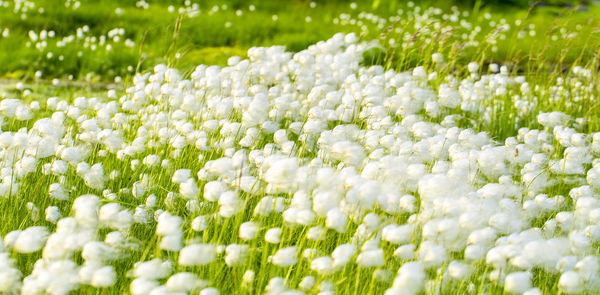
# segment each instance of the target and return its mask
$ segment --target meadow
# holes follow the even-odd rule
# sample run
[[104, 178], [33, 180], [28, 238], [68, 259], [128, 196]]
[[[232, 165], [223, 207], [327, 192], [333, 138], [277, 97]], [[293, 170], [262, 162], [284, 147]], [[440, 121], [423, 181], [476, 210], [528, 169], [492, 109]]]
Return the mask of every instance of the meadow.
[[0, 0], [0, 294], [431, 294], [595, 294], [600, 292], [600, 127], [599, 117], [600, 5], [581, 2], [474, 1], [470, 2], [326, 1], [56, 1]]

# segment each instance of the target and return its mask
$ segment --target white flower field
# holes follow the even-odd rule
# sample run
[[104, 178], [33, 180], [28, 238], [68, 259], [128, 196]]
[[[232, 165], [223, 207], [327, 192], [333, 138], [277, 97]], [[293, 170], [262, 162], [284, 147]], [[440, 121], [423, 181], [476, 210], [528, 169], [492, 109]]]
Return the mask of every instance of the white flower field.
[[[401, 46], [410, 39], [366, 38], [364, 29], [338, 34], [293, 53], [283, 46], [251, 47], [245, 57], [229, 56], [226, 65], [197, 65], [188, 72], [160, 63], [115, 82], [123, 86], [90, 96], [56, 91], [56, 96], [38, 96], [22, 82], [0, 100], [0, 294], [387, 294], [597, 294], [600, 290], [600, 125], [598, 121], [598, 63], [573, 63], [565, 70], [532, 75], [515, 69], [515, 63], [477, 59], [461, 62], [456, 51], [435, 47], [434, 32], [415, 37], [420, 43]], [[419, 52], [422, 61], [400, 71], [386, 63], [364, 63], [373, 52], [403, 51]], [[470, 48], [494, 47], [504, 39], [500, 33], [489, 43], [476, 33], [466, 38]], [[108, 38], [123, 37], [110, 46], [132, 48], [137, 44], [117, 29]], [[490, 17], [497, 29], [528, 39], [505, 22]], [[472, 30], [456, 9], [456, 30]], [[412, 8], [410, 22], [433, 13]], [[38, 32], [30, 32], [32, 45], [41, 40]], [[347, 15], [334, 21], [357, 25]], [[528, 38], [535, 37], [535, 28], [528, 27]], [[68, 41], [66, 47], [82, 43]]]

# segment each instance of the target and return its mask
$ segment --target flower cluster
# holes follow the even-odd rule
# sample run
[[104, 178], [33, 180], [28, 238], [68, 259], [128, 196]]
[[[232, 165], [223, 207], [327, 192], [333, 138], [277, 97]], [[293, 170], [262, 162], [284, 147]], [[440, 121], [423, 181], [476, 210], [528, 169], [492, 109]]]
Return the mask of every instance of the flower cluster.
[[[0, 102], [0, 115], [9, 121], [0, 135], [2, 162], [0, 192], [3, 198], [28, 201], [29, 227], [5, 233], [0, 244], [0, 292], [66, 294], [84, 286], [108, 288], [125, 281], [131, 294], [218, 293], [218, 289], [245, 288], [274, 294], [316, 291], [331, 295], [345, 280], [344, 274], [366, 272], [386, 288], [385, 294], [412, 294], [454, 287], [477, 278], [483, 291], [499, 286], [512, 293], [541, 294], [532, 276], [539, 271], [558, 276], [557, 288], [565, 294], [599, 289], [597, 247], [600, 236], [600, 165], [595, 157], [600, 153], [600, 134], [582, 133], [583, 120], [559, 112], [537, 113], [537, 128], [523, 128], [499, 143], [476, 126], [490, 126], [494, 120], [489, 114], [495, 101], [507, 95], [517, 96], [510, 107], [523, 108], [522, 118], [532, 115], [524, 110], [540, 101], [524, 77], [510, 75], [505, 66], [494, 65], [487, 76], [479, 73], [479, 64], [469, 64], [467, 77], [448, 76], [437, 80], [435, 69], [419, 67], [405, 73], [361, 64], [362, 54], [377, 44], [359, 41], [355, 34], [339, 34], [294, 54], [279, 46], [249, 49], [248, 59], [230, 58], [226, 67], [199, 65], [186, 80], [177, 70], [158, 64], [153, 72], [136, 75], [131, 86], [115, 99], [79, 97], [71, 101], [50, 97], [44, 105], [6, 98]], [[581, 81], [589, 78], [585, 69], [577, 68], [574, 75], [546, 92], [551, 100], [590, 93]], [[23, 255], [38, 255], [32, 270], [24, 274], [14, 261]], [[223, 282], [217, 279], [225, 269], [240, 273], [239, 282]], [[463, 125], [460, 116], [481, 116], [480, 125]], [[45, 212], [45, 219], [37, 218], [37, 205]], [[555, 186], [560, 184], [568, 195], [556, 193]]]

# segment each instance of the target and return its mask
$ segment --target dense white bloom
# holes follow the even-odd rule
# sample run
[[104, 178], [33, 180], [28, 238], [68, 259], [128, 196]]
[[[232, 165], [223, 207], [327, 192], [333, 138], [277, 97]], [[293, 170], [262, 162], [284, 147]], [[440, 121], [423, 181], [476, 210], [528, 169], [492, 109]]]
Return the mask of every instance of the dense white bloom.
[[206, 183], [204, 187], [204, 199], [214, 202], [214, 201], [218, 201], [219, 197], [226, 191], [226, 185], [219, 181], [212, 181], [207, 183]]
[[172, 179], [173, 182], [179, 184], [186, 182], [189, 179], [191, 179], [191, 170], [187, 169], [179, 169], [174, 172]]
[[77, 288], [79, 279], [77, 274], [78, 268], [76, 264], [69, 260], [59, 260], [48, 262], [39, 259], [34, 265], [34, 268], [31, 274], [23, 280], [22, 294], [38, 294], [44, 292], [51, 294], [67, 294]]
[[242, 201], [238, 196], [236, 192], [231, 191], [227, 191], [222, 194], [218, 200], [220, 206], [219, 210], [219, 214], [224, 217], [230, 217], [238, 213], [242, 210], [244, 205]]
[[64, 188], [60, 183], [54, 183], [50, 185], [49, 190], [49, 196], [56, 199], [61, 200], [67, 200], [69, 197], [67, 192]]
[[45, 211], [45, 217], [46, 221], [53, 223], [56, 223], [61, 217], [61, 215], [58, 207], [54, 206], [48, 206]]
[[226, 254], [225, 259], [226, 264], [230, 266], [234, 266], [240, 264], [244, 262], [248, 255], [249, 247], [248, 245], [231, 244], [227, 246], [225, 250]]
[[48, 229], [45, 227], [38, 226], [34, 226], [26, 229], [20, 232], [14, 244], [15, 250], [21, 253], [30, 253], [38, 251], [43, 247], [49, 235]]
[[468, 64], [468, 68], [469, 72], [474, 73], [476, 73], [479, 69], [479, 64], [475, 62], [471, 62]]
[[247, 270], [244, 274], [243, 277], [243, 285], [246, 287], [250, 286], [253, 282], [255, 278], [255, 272], [251, 270]]
[[97, 163], [90, 167], [90, 170], [83, 174], [85, 175], [83, 177], [85, 182], [88, 187], [95, 189], [100, 190], [104, 188], [104, 180], [105, 182], [104, 172], [103, 168], [102, 163]]
[[258, 230], [259, 229], [257, 224], [253, 222], [245, 222], [240, 225], [239, 231], [239, 235], [241, 239], [246, 240], [251, 240], [255, 238]]
[[208, 222], [207, 221], [206, 216], [198, 216], [192, 220], [191, 226], [194, 231], [201, 231], [205, 230], [208, 226]]
[[448, 266], [448, 272], [451, 277], [458, 280], [462, 280], [466, 278], [470, 273], [471, 271], [471, 267], [467, 264], [457, 261], [452, 261]]
[[103, 242], [97, 241], [91, 241], [86, 243], [83, 247], [81, 255], [86, 261], [94, 262], [99, 262], [112, 260], [116, 258], [117, 252], [115, 249], [108, 245]]
[[79, 197], [74, 201], [73, 205], [73, 209], [75, 218], [80, 225], [87, 227], [95, 227], [98, 222], [98, 212], [100, 203], [100, 199], [94, 195], [84, 195]]
[[316, 241], [320, 241], [324, 239], [325, 237], [325, 229], [322, 227], [318, 226], [314, 226], [309, 229], [306, 235], [307, 239]]
[[441, 265], [448, 258], [446, 249], [443, 246], [437, 245], [428, 241], [425, 241], [421, 243], [419, 250], [419, 257], [425, 267], [433, 267]]
[[584, 284], [583, 278], [575, 271], [567, 271], [561, 275], [558, 283], [558, 287], [560, 291], [568, 294], [575, 294], [580, 292], [583, 290]]
[[414, 259], [415, 255], [415, 245], [413, 244], [407, 244], [402, 246], [401, 246], [396, 249], [393, 254], [397, 259], [404, 260], [410, 260]]
[[117, 203], [108, 203], [100, 208], [98, 217], [101, 225], [121, 230], [127, 229], [132, 225], [133, 221], [133, 217], [132, 213], [128, 210], [123, 208]]
[[210, 244], [195, 244], [184, 247], [180, 250], [178, 263], [185, 266], [204, 265], [211, 263], [216, 257], [216, 250], [214, 246]]
[[316, 283], [316, 279], [312, 276], [307, 276], [303, 278], [299, 284], [299, 288], [305, 291], [308, 291], [312, 289]]
[[333, 265], [332, 260], [331, 258], [327, 256], [323, 256], [312, 260], [311, 264], [310, 265], [311, 269], [319, 273], [324, 275], [328, 274], [333, 271]]
[[181, 272], [171, 275], [166, 283], [168, 289], [173, 292], [190, 292], [194, 290], [206, 287], [208, 284], [208, 282], [199, 279], [195, 274], [188, 272]]
[[514, 272], [507, 275], [505, 279], [504, 285], [505, 291], [513, 293], [521, 294], [532, 288], [531, 277], [531, 273], [527, 272]]
[[98, 288], [107, 287], [109, 287], [113, 285], [116, 281], [116, 274], [113, 267], [111, 266], [104, 266], [94, 272], [94, 273], [91, 280], [91, 285]]
[[294, 265], [297, 263], [298, 247], [294, 246], [290, 247], [284, 248], [277, 250], [277, 252], [271, 257], [270, 261], [274, 264], [282, 267], [286, 267]]
[[179, 216], [172, 215], [168, 212], [164, 212], [164, 213], [160, 215], [158, 219], [158, 223], [156, 229], [156, 233], [159, 235], [164, 235], [164, 236], [173, 234], [177, 234], [181, 232], [180, 228], [183, 221], [183, 219]]
[[270, 243], [274, 244], [278, 244], [281, 240], [281, 232], [282, 232], [281, 228], [270, 228], [265, 234], [265, 240]]
[[130, 285], [130, 290], [131, 294], [135, 295], [139, 295], [148, 294], [156, 287], [160, 285], [157, 281], [141, 277], [133, 280]]
[[333, 208], [327, 212], [326, 222], [326, 226], [329, 228], [333, 229], [340, 233], [345, 233], [348, 222], [348, 217], [338, 208]]
[[381, 266], [385, 263], [385, 259], [383, 250], [381, 249], [371, 249], [362, 252], [357, 256], [356, 260], [357, 264], [361, 266], [362, 267], [374, 267]]
[[423, 265], [419, 262], [407, 262], [401, 266], [398, 272], [398, 276], [393, 281], [392, 289], [394, 289], [406, 292], [406, 294], [416, 294], [423, 290], [425, 284], [426, 274]]
[[0, 252], [0, 292], [9, 294], [14, 292], [15, 293], [19, 290], [22, 284], [21, 281], [23, 275], [22, 275], [21, 271], [14, 267], [14, 260], [9, 257], [9, 253], [3, 252], [5, 253]]
[[266, 171], [264, 175], [264, 179], [277, 190], [285, 192], [291, 191], [293, 187], [296, 174], [297, 169], [298, 171], [298, 165], [295, 159], [287, 158], [273, 162], [270, 168]]
[[[340, 34], [297, 53], [286, 52], [283, 47], [251, 48], [246, 59], [233, 56], [225, 67], [199, 65], [188, 78], [163, 64], [148, 72], [136, 74], [128, 88], [99, 98], [47, 99], [44, 110], [36, 101], [28, 105], [18, 99], [1, 99], [0, 114], [5, 120], [0, 136], [0, 195], [23, 206], [24, 224], [39, 221], [36, 210], [45, 208], [45, 221], [57, 224], [54, 234], [41, 225], [12, 231], [10, 217], [0, 244], [0, 293], [67, 294], [82, 285], [122, 288], [122, 274], [133, 277], [128, 290], [133, 294], [219, 294], [217, 290], [191, 272], [171, 273], [178, 267], [213, 271], [228, 267], [246, 271], [239, 285], [254, 293], [268, 281], [264, 292], [274, 294], [335, 293], [338, 278], [305, 276], [294, 291], [286, 279], [250, 269], [249, 264], [265, 259], [280, 267], [300, 266], [326, 277], [354, 262], [360, 268], [373, 268], [373, 283], [394, 281], [385, 294], [433, 293], [464, 280], [491, 281], [510, 293], [541, 294], [533, 285], [532, 268], [559, 274], [558, 288], [563, 294], [593, 292], [600, 287], [598, 258], [592, 255], [600, 237], [600, 203], [596, 196], [600, 183], [600, 133], [587, 134], [586, 119], [572, 117], [571, 107], [591, 94], [592, 71], [577, 66], [545, 90], [509, 73], [509, 67], [491, 64], [487, 75], [476, 62], [455, 67], [469, 76], [446, 72], [444, 57], [438, 52], [431, 56], [435, 69], [421, 65], [402, 73], [379, 66], [362, 67], [363, 52], [377, 45], [358, 41], [357, 34]], [[436, 24], [443, 17], [450, 29], [471, 30], [472, 25], [456, 10], [452, 14], [420, 8], [404, 12], [401, 18]], [[59, 43], [84, 42], [86, 47], [111, 45], [126, 34], [117, 29], [97, 40], [82, 29]], [[396, 19], [361, 13], [357, 19], [347, 13], [335, 18], [338, 23], [369, 28], [371, 23], [382, 27]], [[491, 114], [508, 111], [515, 108], [514, 124], [502, 130], [504, 142], [496, 142], [497, 134], [486, 133], [496, 120]], [[569, 111], [537, 114], [538, 129], [527, 127], [506, 135], [519, 126], [536, 126], [527, 122], [545, 101], [565, 103]], [[26, 278], [10, 257], [43, 250], [40, 258]], [[33, 30], [28, 37], [39, 50], [53, 37]], [[128, 271], [120, 260], [132, 258], [128, 252], [142, 250], [140, 260]], [[21, 193], [46, 193], [29, 183], [37, 177], [48, 193], [19, 200]], [[82, 191], [102, 191], [102, 197], [84, 194], [73, 201], [72, 210], [61, 207]], [[503, 20], [488, 26], [502, 35], [512, 27]], [[464, 34], [465, 47], [475, 46], [474, 34]], [[197, 8], [186, 3], [179, 11], [187, 15]], [[485, 262], [491, 271], [480, 274], [475, 266]], [[406, 40], [392, 41], [389, 46], [410, 46]], [[557, 184], [568, 192], [568, 196], [557, 195]], [[508, 107], [494, 102], [510, 96]], [[421, 30], [423, 35], [412, 38], [431, 38], [430, 30]], [[223, 5], [214, 7], [209, 14], [228, 9]], [[464, 253], [464, 260], [452, 260], [456, 253]], [[467, 291], [484, 290], [471, 283]], [[496, 44], [495, 34], [485, 44]], [[27, 96], [23, 83], [16, 86]], [[542, 229], [531, 227], [543, 221]], [[390, 274], [399, 265], [397, 276]]]
[[[143, 278], [148, 280], [152, 280], [161, 279], [167, 277], [172, 271], [172, 264], [168, 261], [164, 261], [157, 258], [152, 260], [144, 262], [139, 262], [135, 264], [133, 274], [137, 278]], [[133, 281], [132, 284], [133, 287]]]
[[170, 251], [178, 251], [182, 248], [182, 244], [183, 236], [181, 232], [176, 232], [178, 233], [174, 233], [163, 236], [160, 241], [159, 248], [163, 250]]
[[192, 199], [196, 198], [199, 192], [199, 189], [196, 184], [194, 180], [190, 178], [180, 184], [180, 193], [184, 198], [188, 199]]
[[202, 295], [218, 295], [221, 293], [215, 288], [210, 287], [208, 288], [202, 289], [199, 294]]
[[407, 243], [411, 241], [413, 232], [414, 230], [413, 226], [409, 225], [405, 225], [399, 226], [392, 224], [393, 225], [388, 225], [383, 228], [381, 232], [382, 234], [382, 240], [390, 242], [394, 244], [402, 244]]
[[351, 259], [354, 255], [356, 253], [357, 249], [353, 244], [344, 244], [337, 246], [332, 253], [331, 256], [333, 258], [333, 262], [336, 267], [338, 267], [346, 265]]

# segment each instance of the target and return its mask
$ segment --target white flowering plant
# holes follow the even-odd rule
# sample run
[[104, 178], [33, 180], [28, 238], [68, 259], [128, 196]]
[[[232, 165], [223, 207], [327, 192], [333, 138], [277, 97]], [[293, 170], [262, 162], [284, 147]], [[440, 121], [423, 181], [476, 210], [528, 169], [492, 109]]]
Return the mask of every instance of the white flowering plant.
[[[338, 26], [361, 26], [362, 33], [338, 33], [294, 53], [282, 46], [250, 47], [245, 57], [230, 57], [225, 66], [200, 64], [188, 73], [162, 63], [134, 74], [122, 87], [87, 95], [59, 92], [48, 98], [19, 82], [13, 91], [0, 97], [0, 294], [67, 294], [71, 293], [134, 294], [436, 294], [548, 294], [594, 294], [600, 290], [600, 124], [595, 114], [598, 70], [596, 59], [579, 59], [587, 62], [540, 79], [541, 66], [523, 75], [509, 62], [488, 63], [453, 50], [453, 40], [436, 43], [423, 23], [429, 20], [448, 20], [459, 32], [474, 30], [465, 46], [479, 49], [499, 43], [512, 26], [485, 13], [481, 16], [498, 35], [482, 37], [466, 18], [470, 15], [457, 9], [424, 9], [409, 1], [406, 10], [389, 19], [366, 13], [335, 18]], [[369, 38], [362, 28], [366, 20], [383, 25], [405, 21], [422, 34], [392, 31], [378, 38]], [[181, 13], [195, 18], [198, 9], [188, 0]], [[390, 55], [382, 63], [368, 58], [378, 50]], [[394, 34], [409, 35], [397, 47], [390, 41]], [[139, 0], [135, 9], [149, 10], [152, 5]], [[423, 62], [411, 65], [418, 51]], [[69, 10], [82, 5], [67, 0]], [[49, 38], [33, 32], [28, 38]], [[112, 32], [112, 39], [125, 33]], [[310, 9], [322, 4], [310, 2]]]

